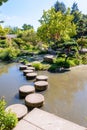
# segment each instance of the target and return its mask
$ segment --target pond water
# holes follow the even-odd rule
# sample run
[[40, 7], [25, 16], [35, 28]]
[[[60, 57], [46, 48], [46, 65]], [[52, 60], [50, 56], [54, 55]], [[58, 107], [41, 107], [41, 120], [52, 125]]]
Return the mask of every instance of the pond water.
[[[76, 123], [83, 126], [87, 127], [87, 66], [82, 67], [72, 68], [71, 71], [70, 71], [63, 73], [50, 73], [46, 71], [42, 71], [38, 72], [38, 76], [40, 74], [44, 74], [48, 76], [49, 78], [48, 83], [49, 81], [49, 86], [48, 90], [41, 92], [44, 95], [45, 99], [45, 103], [43, 107], [41, 109], [55, 114], [63, 118], [67, 119]], [[19, 100], [18, 91], [19, 87], [23, 85], [28, 84], [33, 85], [33, 81], [26, 80], [26, 79], [23, 75], [22, 71], [19, 71], [19, 64], [15, 63], [5, 64], [7, 63], [0, 63], [0, 97], [4, 96], [7, 102], [7, 106], [8, 105], [16, 103], [23, 103], [24, 105], [24, 100], [20, 99]]]

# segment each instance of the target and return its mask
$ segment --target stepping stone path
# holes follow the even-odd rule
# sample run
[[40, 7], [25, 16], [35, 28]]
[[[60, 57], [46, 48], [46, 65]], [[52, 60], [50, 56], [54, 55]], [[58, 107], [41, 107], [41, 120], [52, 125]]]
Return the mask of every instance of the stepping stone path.
[[21, 70], [24, 70], [28, 67], [26, 65], [22, 65], [18, 68]]
[[31, 109], [36, 107], [40, 107], [43, 106], [44, 100], [44, 96], [41, 94], [33, 93], [35, 94], [30, 94], [26, 96], [25, 101], [25, 105], [29, 107]]
[[23, 70], [23, 74], [24, 76], [28, 73], [32, 73], [33, 71], [34, 70], [29, 70], [25, 69], [27, 70]]
[[34, 73], [27, 73], [26, 75], [26, 79], [29, 80], [36, 78], [37, 74], [38, 73], [32, 72]]
[[30, 70], [35, 70], [35, 67], [28, 67], [25, 69]]
[[32, 65], [32, 63], [27, 63], [26, 66], [31, 67]]
[[27, 95], [35, 92], [35, 87], [30, 85], [23, 85], [25, 86], [21, 86], [19, 89], [19, 94], [20, 98], [25, 98]]
[[11, 105], [6, 108], [6, 112], [7, 111], [11, 110], [9, 111], [14, 112], [17, 116], [18, 120], [22, 119], [28, 112], [28, 110], [26, 106], [21, 104], [13, 104], [15, 105]]
[[46, 81], [38, 81], [34, 83], [35, 88], [37, 91], [41, 91], [46, 90], [48, 86], [48, 82]]
[[36, 77], [36, 81], [47, 81], [48, 79], [48, 77], [44, 75], [40, 75]]

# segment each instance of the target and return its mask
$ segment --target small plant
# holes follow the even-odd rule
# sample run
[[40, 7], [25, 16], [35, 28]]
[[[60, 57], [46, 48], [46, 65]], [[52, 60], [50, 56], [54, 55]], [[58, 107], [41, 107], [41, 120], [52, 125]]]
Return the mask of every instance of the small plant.
[[46, 70], [50, 67], [49, 66], [48, 64], [44, 64], [40, 62], [33, 62], [32, 64], [33, 68], [34, 66], [36, 70]]
[[0, 130], [12, 130], [12, 127], [13, 129], [16, 125], [18, 121], [17, 117], [16, 117], [15, 113], [9, 112], [11, 111], [6, 112], [5, 109], [6, 105], [6, 101], [2, 98], [1, 100], [0, 98]]

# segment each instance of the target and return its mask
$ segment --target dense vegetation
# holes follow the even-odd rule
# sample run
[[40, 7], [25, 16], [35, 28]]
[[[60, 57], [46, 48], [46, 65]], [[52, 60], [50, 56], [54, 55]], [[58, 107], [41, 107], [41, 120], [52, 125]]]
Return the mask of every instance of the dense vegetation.
[[10, 111], [8, 112], [5, 111], [6, 106], [6, 102], [3, 97], [1, 100], [0, 98], [0, 130], [12, 130], [12, 128], [16, 126], [18, 120], [17, 119], [16, 115]]
[[51, 67], [55, 68], [55, 66], [58, 67], [68, 67], [77, 65], [82, 64], [87, 64], [87, 19], [87, 15], [81, 13], [81, 11], [79, 11], [77, 3], [73, 3], [72, 7], [70, 8], [66, 8], [65, 4], [63, 2], [61, 3], [57, 1], [54, 5], [53, 7], [46, 11], [44, 9], [42, 16], [39, 21], [40, 23], [40, 28], [39, 26], [36, 32], [31, 24], [25, 24], [21, 27], [23, 28], [13, 27], [13, 28], [9, 26], [9, 27], [2, 28], [2, 26], [0, 26], [0, 59], [6, 61], [10, 61], [15, 59], [18, 57], [25, 55], [29, 55], [33, 53], [36, 54], [47, 53], [50, 47], [56, 54], [57, 55]]

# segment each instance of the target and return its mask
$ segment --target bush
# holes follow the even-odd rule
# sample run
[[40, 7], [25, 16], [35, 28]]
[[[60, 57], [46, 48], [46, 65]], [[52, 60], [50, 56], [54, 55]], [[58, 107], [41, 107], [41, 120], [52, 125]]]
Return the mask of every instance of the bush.
[[6, 61], [15, 59], [19, 53], [20, 52], [19, 49], [15, 49], [14, 47], [8, 47], [10, 48], [0, 49], [0, 59]]
[[36, 70], [47, 70], [49, 66], [50, 65], [43, 64], [39, 62], [33, 62], [32, 64], [33, 68], [34, 66]]
[[57, 72], [58, 71], [60, 67], [56, 64], [52, 64], [49, 68], [48, 70], [52, 72]]
[[0, 99], [0, 130], [12, 130], [12, 127], [13, 129], [16, 125], [18, 121], [18, 120], [15, 114], [9, 111], [10, 112], [7, 112], [5, 111], [6, 103], [4, 99]]
[[57, 66], [62, 67], [64, 66], [65, 59], [63, 58], [58, 58], [54, 59], [54, 62]]

